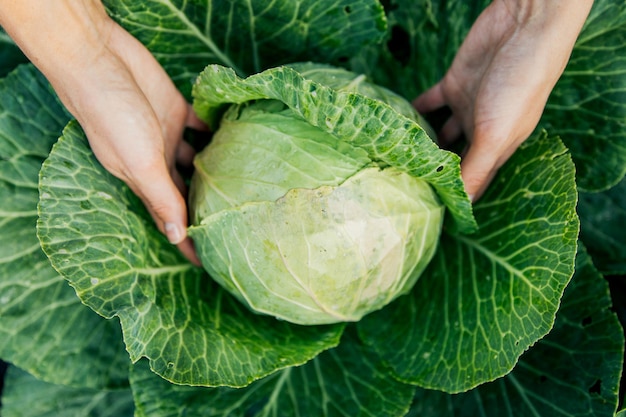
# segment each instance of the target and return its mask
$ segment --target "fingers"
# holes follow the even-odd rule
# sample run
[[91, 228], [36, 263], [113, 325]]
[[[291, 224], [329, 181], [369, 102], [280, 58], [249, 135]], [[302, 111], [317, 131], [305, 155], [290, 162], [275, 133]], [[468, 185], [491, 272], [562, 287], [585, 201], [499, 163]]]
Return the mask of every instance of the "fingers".
[[446, 103], [441, 82], [439, 82], [416, 98], [413, 102], [413, 105], [418, 112], [423, 114], [428, 113], [443, 107]]
[[446, 148], [458, 139], [460, 138], [463, 132], [463, 126], [454, 115], [446, 121], [438, 134], [438, 141], [441, 147]]
[[183, 241], [186, 236], [186, 209], [185, 202], [181, 193], [170, 174], [165, 165], [160, 163], [148, 169], [141, 169], [132, 173], [133, 177], [126, 182], [142, 200], [156, 222], [158, 227], [167, 237], [172, 244], [177, 244]]
[[112, 22], [106, 24], [107, 32], [93, 49], [99, 52], [82, 66], [69, 65], [52, 78], [58, 82], [53, 84], [60, 98], [80, 123], [88, 137], [91, 148], [102, 165], [115, 176], [125, 182], [142, 201], [153, 218], [159, 230], [193, 262], [198, 264], [191, 241], [186, 234], [187, 222], [187, 210], [184, 198], [185, 186], [178, 173], [174, 171], [175, 162], [190, 164], [193, 157], [193, 149], [186, 143], [181, 146], [183, 130], [187, 121], [197, 128], [202, 127], [197, 118], [189, 117], [190, 108], [167, 74], [144, 46], [118, 25]]
[[[468, 138], [474, 139], [463, 157], [461, 164], [461, 173], [466, 191], [472, 201], [476, 201], [483, 193], [497, 172], [497, 162], [500, 156], [496, 150], [487, 145], [491, 143], [498, 143], [485, 134], [481, 137], [472, 138], [474, 132], [465, 132]], [[414, 100], [413, 105], [419, 113], [429, 113], [446, 105], [442, 82], [439, 82]], [[445, 122], [438, 134], [439, 145], [445, 148], [460, 138], [464, 131], [464, 126], [457, 115], [453, 115]]]
[[194, 157], [196, 153], [194, 148], [189, 143], [184, 140], [181, 140], [176, 151], [176, 162], [184, 167], [188, 167], [192, 166]]
[[186, 122], [186, 126], [193, 129], [201, 131], [209, 131], [208, 125], [197, 116], [192, 106], [193, 105], [188, 104], [188, 109]]

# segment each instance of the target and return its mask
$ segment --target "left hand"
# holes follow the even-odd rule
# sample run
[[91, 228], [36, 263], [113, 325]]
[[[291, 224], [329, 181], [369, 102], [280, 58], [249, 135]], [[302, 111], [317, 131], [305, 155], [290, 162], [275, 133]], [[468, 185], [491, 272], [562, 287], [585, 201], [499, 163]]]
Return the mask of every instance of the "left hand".
[[109, 17], [99, 0], [57, 0], [49, 1], [31, 0], [9, 1], [0, 0], [0, 22], [33, 63], [37, 66], [51, 83], [62, 102], [83, 127], [96, 158], [108, 171], [125, 182], [141, 199], [151, 214], [157, 226], [181, 251], [192, 262], [200, 264], [191, 241], [186, 235], [187, 213], [184, 184], [176, 168], [177, 163], [184, 165], [191, 164], [194, 155], [193, 148], [182, 140], [184, 127], [205, 128], [162, 67], [145, 47]]

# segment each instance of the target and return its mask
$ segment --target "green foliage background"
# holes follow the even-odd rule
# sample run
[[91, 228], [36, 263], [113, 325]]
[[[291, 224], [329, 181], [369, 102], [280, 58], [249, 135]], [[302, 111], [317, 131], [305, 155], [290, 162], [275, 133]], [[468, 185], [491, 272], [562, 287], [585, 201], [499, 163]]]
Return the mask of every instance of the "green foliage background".
[[[92, 415], [96, 416], [261, 415], [364, 415], [613, 416], [618, 410], [625, 340], [603, 275], [624, 275], [626, 254], [625, 224], [626, 122], [626, 3], [609, 0], [596, 1], [567, 68], [550, 99], [537, 131], [503, 169], [473, 211], [480, 231], [468, 235], [448, 227], [434, 261], [411, 294], [356, 325], [304, 329], [251, 315], [172, 251], [147, 218], [136, 197], [104, 171], [90, 153], [83, 134], [59, 102], [45, 80], [31, 65], [22, 65], [0, 81], [0, 358], [11, 363], [2, 399], [3, 416]], [[387, 0], [383, 6], [374, 0], [272, 1], [112, 1], [105, 2], [110, 14], [152, 51], [188, 98], [198, 74], [208, 63], [231, 67], [242, 77], [277, 65], [310, 60], [349, 67], [411, 99], [442, 76], [485, 1]], [[4, 33], [0, 37], [0, 71], [5, 74], [26, 60]], [[43, 244], [54, 266], [42, 250], [35, 229], [38, 222]], [[55, 151], [39, 174], [55, 143]]]

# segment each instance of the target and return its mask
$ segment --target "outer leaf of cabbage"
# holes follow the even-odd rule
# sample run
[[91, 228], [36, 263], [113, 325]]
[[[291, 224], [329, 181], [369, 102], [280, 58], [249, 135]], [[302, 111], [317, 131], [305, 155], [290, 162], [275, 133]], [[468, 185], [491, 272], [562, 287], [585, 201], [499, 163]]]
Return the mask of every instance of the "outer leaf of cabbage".
[[386, 33], [386, 17], [379, 0], [253, 0], [187, 0], [183, 1], [169, 0], [105, 0], [104, 3], [111, 15], [127, 30], [149, 48], [179, 88], [187, 95], [197, 74], [209, 63], [221, 64], [237, 70], [240, 75], [248, 74], [289, 62], [313, 60], [331, 63], [340, 63], [362, 48], [379, 43]]
[[380, 165], [392, 166], [410, 175], [427, 181], [435, 190], [445, 205], [452, 220], [447, 226], [465, 233], [475, 232], [477, 225], [472, 213], [471, 203], [464, 189], [460, 174], [460, 158], [454, 154], [441, 149], [431, 140], [424, 128], [419, 123], [419, 117], [413, 112], [414, 117], [407, 117], [406, 110], [411, 105], [398, 107], [399, 96], [390, 93], [396, 99], [389, 101], [383, 96], [369, 97], [367, 91], [361, 92], [362, 85], [366, 85], [363, 77], [351, 72], [340, 70], [331, 71], [330, 75], [321, 77], [314, 64], [272, 68], [244, 79], [238, 77], [231, 69], [210, 64], [200, 75], [194, 87], [194, 108], [199, 116], [214, 126], [224, 104], [243, 103], [261, 99], [272, 99], [281, 101], [299, 117], [345, 143], [365, 151], [370, 159]]

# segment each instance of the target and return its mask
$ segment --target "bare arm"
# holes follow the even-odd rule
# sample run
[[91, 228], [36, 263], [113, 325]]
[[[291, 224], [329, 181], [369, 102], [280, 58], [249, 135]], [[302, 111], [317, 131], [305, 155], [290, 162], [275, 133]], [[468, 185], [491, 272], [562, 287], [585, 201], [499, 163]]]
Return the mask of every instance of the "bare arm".
[[187, 214], [184, 196], [184, 185], [175, 168], [176, 162], [190, 165], [194, 151], [181, 139], [185, 126], [202, 127], [187, 103], [162, 68], [145, 47], [108, 17], [101, 2], [96, 0], [0, 0], [0, 23], [30, 59], [48, 79], [64, 104], [79, 122], [85, 131], [95, 155], [107, 170], [125, 182], [142, 199], [160, 229], [190, 260], [197, 261], [191, 242], [186, 236]]

